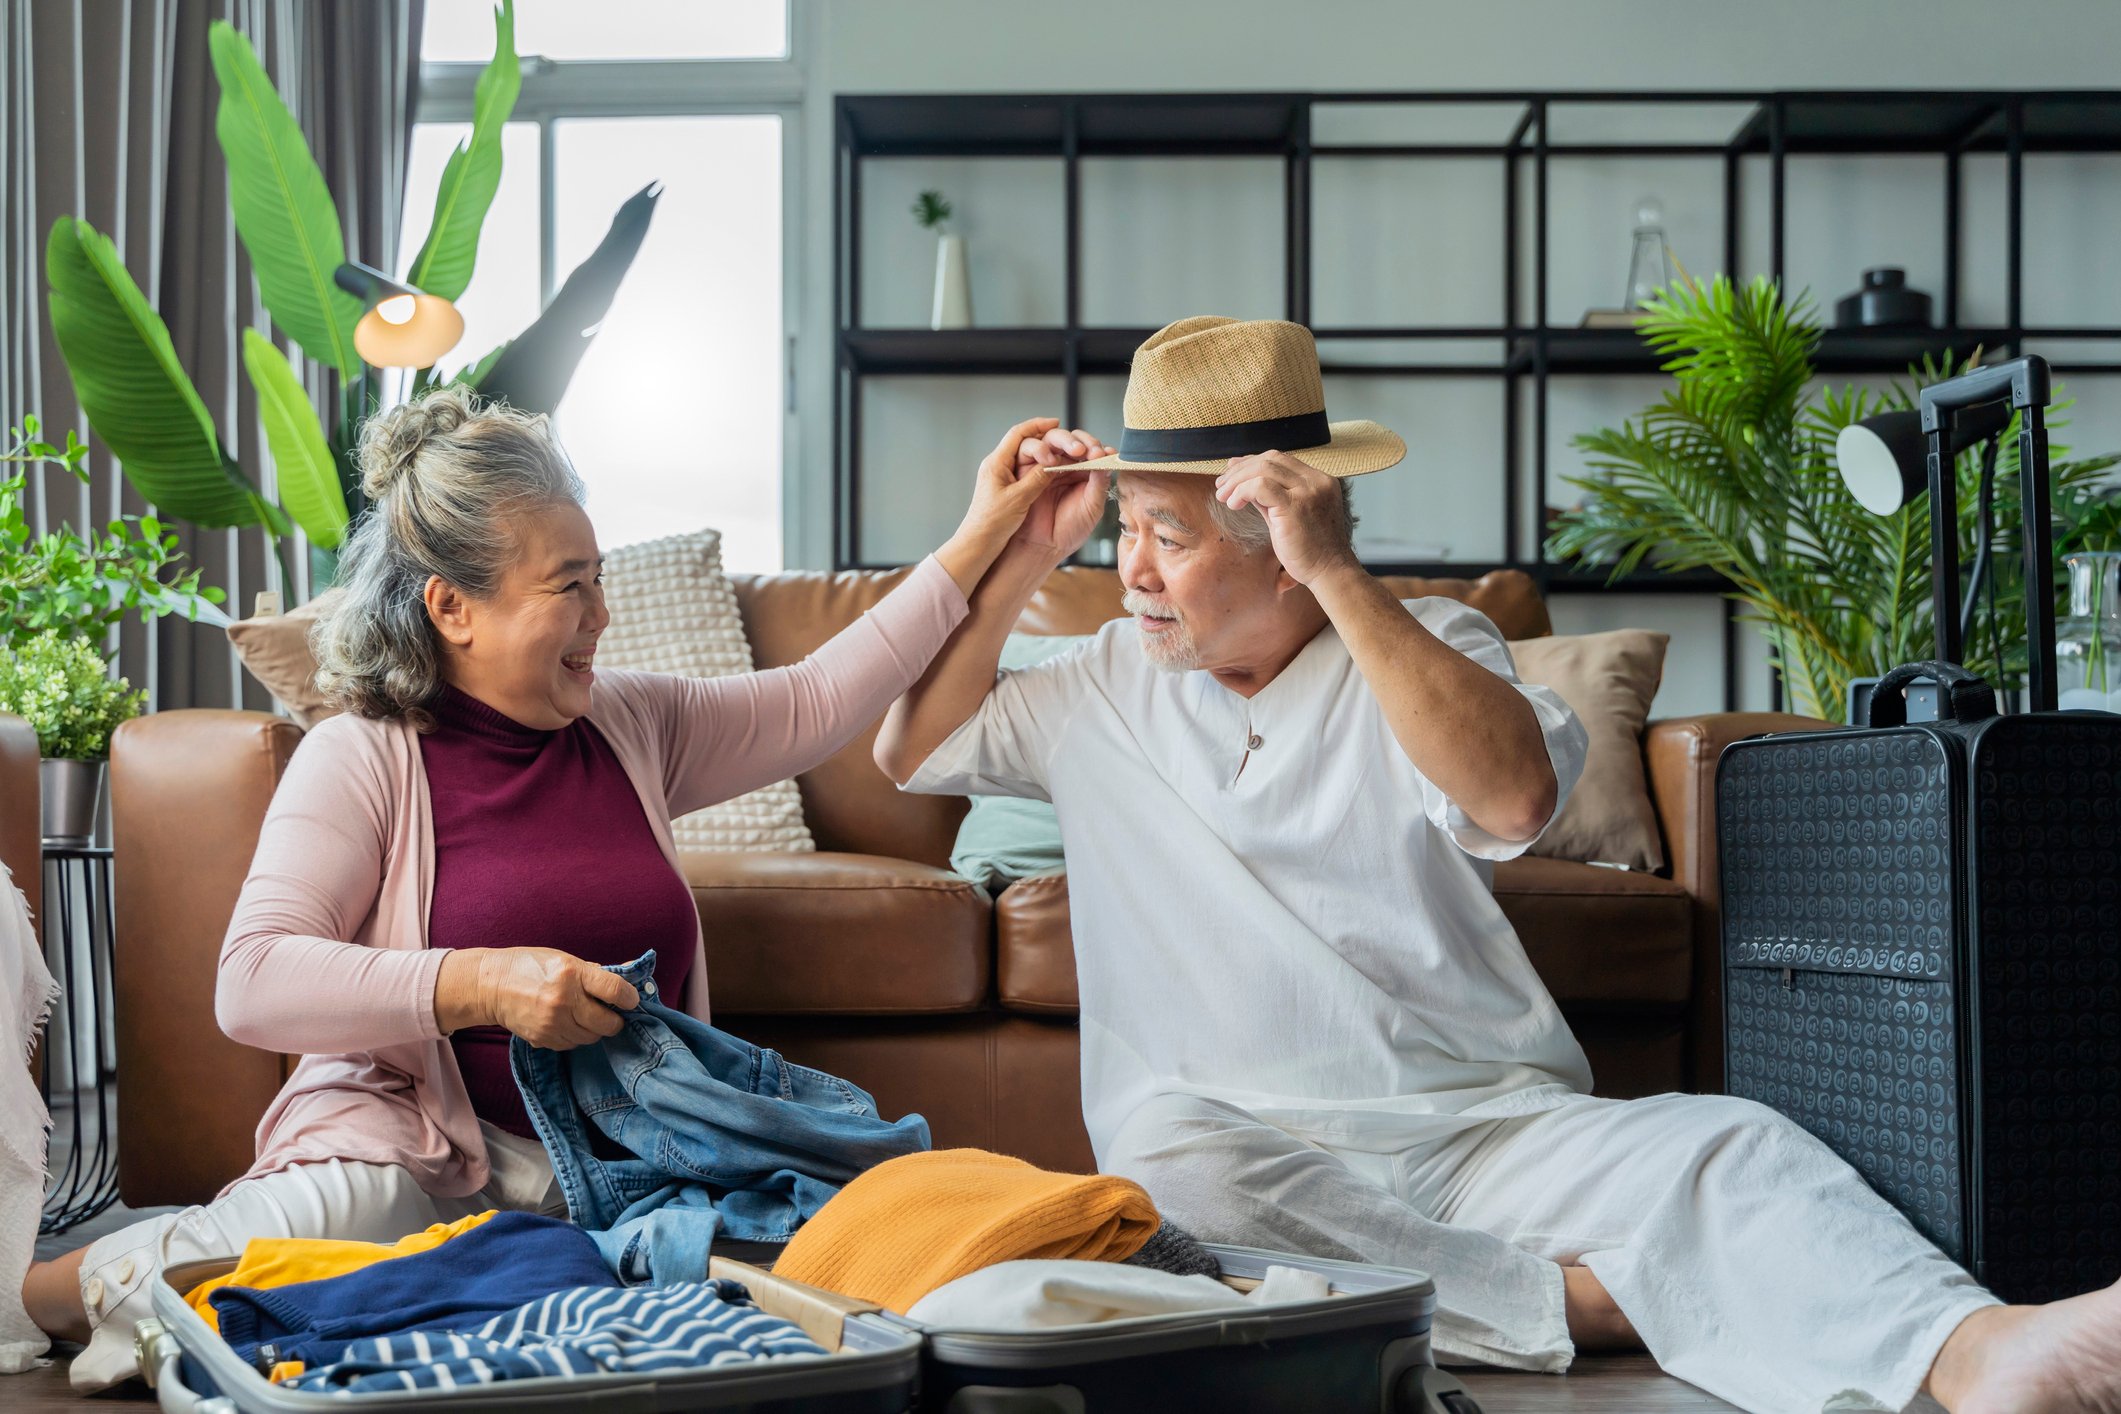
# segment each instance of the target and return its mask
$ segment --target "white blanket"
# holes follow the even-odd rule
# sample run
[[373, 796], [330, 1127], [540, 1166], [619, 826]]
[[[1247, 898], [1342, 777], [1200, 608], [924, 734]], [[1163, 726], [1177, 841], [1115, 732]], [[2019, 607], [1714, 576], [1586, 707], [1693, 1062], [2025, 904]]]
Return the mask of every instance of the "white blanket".
[[26, 1062], [60, 989], [46, 967], [25, 898], [5, 866], [0, 864], [0, 1374], [18, 1373], [40, 1366], [49, 1341], [29, 1317], [20, 1299], [22, 1282], [33, 1256], [45, 1188], [49, 1116]]
[[1128, 1318], [1326, 1299], [1329, 1294], [1327, 1279], [1315, 1273], [1283, 1266], [1270, 1267], [1260, 1285], [1247, 1296], [1208, 1276], [1186, 1276], [1114, 1262], [1026, 1259], [991, 1265], [941, 1286], [915, 1303], [905, 1315], [928, 1326], [957, 1330], [1020, 1331], [1089, 1324]]

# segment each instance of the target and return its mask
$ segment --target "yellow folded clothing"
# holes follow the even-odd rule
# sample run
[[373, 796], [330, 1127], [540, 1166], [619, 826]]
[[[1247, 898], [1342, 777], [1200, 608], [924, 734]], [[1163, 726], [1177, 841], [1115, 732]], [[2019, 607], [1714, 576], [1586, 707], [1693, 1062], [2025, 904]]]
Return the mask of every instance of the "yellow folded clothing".
[[495, 1209], [445, 1224], [437, 1224], [388, 1244], [330, 1239], [253, 1239], [247, 1243], [236, 1269], [191, 1288], [185, 1299], [213, 1329], [218, 1330], [218, 1313], [209, 1300], [212, 1293], [224, 1287], [272, 1288], [345, 1275], [378, 1262], [429, 1251], [495, 1217]]
[[801, 1227], [774, 1266], [774, 1273], [902, 1312], [929, 1292], [959, 1277], [1001, 1262], [1022, 1259], [1121, 1260], [1136, 1253], [1157, 1230], [1161, 1219], [1143, 1188], [1124, 1178], [1053, 1173], [1016, 1158], [972, 1149], [914, 1153], [890, 1160], [858, 1176]]

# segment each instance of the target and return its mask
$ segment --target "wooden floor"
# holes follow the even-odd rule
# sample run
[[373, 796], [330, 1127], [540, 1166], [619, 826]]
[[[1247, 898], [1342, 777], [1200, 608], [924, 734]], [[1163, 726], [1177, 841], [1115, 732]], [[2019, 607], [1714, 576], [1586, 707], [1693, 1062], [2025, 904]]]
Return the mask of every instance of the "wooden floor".
[[[1572, 1374], [1562, 1377], [1467, 1370], [1457, 1372], [1486, 1414], [1530, 1414], [1564, 1410], [1571, 1414], [1670, 1414], [1674, 1411], [1730, 1411], [1733, 1407], [1684, 1383], [1660, 1374], [1647, 1356], [1583, 1357]], [[74, 1395], [67, 1385], [63, 1358], [43, 1369], [17, 1376], [0, 1376], [0, 1408], [12, 1414], [42, 1414], [46, 1411], [92, 1411], [97, 1408], [151, 1400], [152, 1395], [136, 1382], [91, 1400]]]

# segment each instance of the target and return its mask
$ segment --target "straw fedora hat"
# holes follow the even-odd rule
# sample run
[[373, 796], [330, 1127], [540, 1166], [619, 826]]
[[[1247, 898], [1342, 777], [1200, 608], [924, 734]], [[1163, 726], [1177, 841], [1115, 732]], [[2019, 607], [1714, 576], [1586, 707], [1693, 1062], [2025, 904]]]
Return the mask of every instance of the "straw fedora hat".
[[1372, 421], [1328, 422], [1315, 342], [1310, 332], [1296, 323], [1197, 316], [1170, 324], [1146, 340], [1134, 355], [1124, 405], [1124, 426], [1116, 454], [1076, 464], [1078, 468], [1220, 475], [1231, 458], [1273, 450], [1287, 452], [1328, 475], [1346, 477], [1382, 470], [1404, 459], [1404, 439]]

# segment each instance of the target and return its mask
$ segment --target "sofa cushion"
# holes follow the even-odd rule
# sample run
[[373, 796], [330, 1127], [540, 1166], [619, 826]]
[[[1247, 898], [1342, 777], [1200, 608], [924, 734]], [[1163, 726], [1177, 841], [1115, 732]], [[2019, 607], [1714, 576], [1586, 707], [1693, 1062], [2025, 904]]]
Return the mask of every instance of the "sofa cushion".
[[968, 881], [940, 869], [886, 857], [839, 853], [685, 853], [680, 860], [700, 914], [707, 956], [711, 1004], [715, 1012], [781, 1015], [922, 1015], [973, 1012], [986, 1006], [991, 978], [990, 905], [984, 893]]
[[1660, 682], [1669, 635], [1639, 628], [1584, 635], [1551, 636], [1509, 644], [1518, 674], [1523, 682], [1551, 687], [1574, 712], [1587, 733], [1588, 745], [1581, 775], [1561, 810], [1527, 852], [1542, 857], [1614, 864], [1652, 872], [1664, 865], [1657, 818], [1649, 797], [1643, 765], [1642, 736]]
[[[1689, 994], [1691, 959], [1690, 902], [1683, 888], [1651, 875], [1559, 860], [1521, 858], [1496, 865], [1495, 893], [1535, 968], [1558, 1003], [1567, 1008], [1682, 1007]], [[994, 901], [997, 993], [1005, 1008], [1023, 1013], [1061, 1015], [1075, 1013], [1078, 999], [1065, 875], [1020, 880]]]
[[241, 663], [305, 731], [339, 711], [325, 701], [316, 684], [316, 660], [307, 638], [322, 612], [343, 597], [344, 590], [332, 587], [306, 603], [285, 612], [260, 615], [231, 624], [226, 631]]
[[1692, 958], [1692, 903], [1683, 887], [1654, 875], [1569, 861], [1525, 856], [1496, 865], [1493, 892], [1549, 991], [1562, 1006], [1684, 1006], [1690, 994]]
[[[721, 565], [721, 533], [707, 528], [609, 550], [604, 561], [605, 594], [610, 621], [597, 644], [599, 665], [703, 680], [750, 673], [755, 663], [742, 626], [736, 598]], [[785, 779], [672, 820], [671, 835], [678, 851], [809, 852], [813, 847], [796, 782]]]

